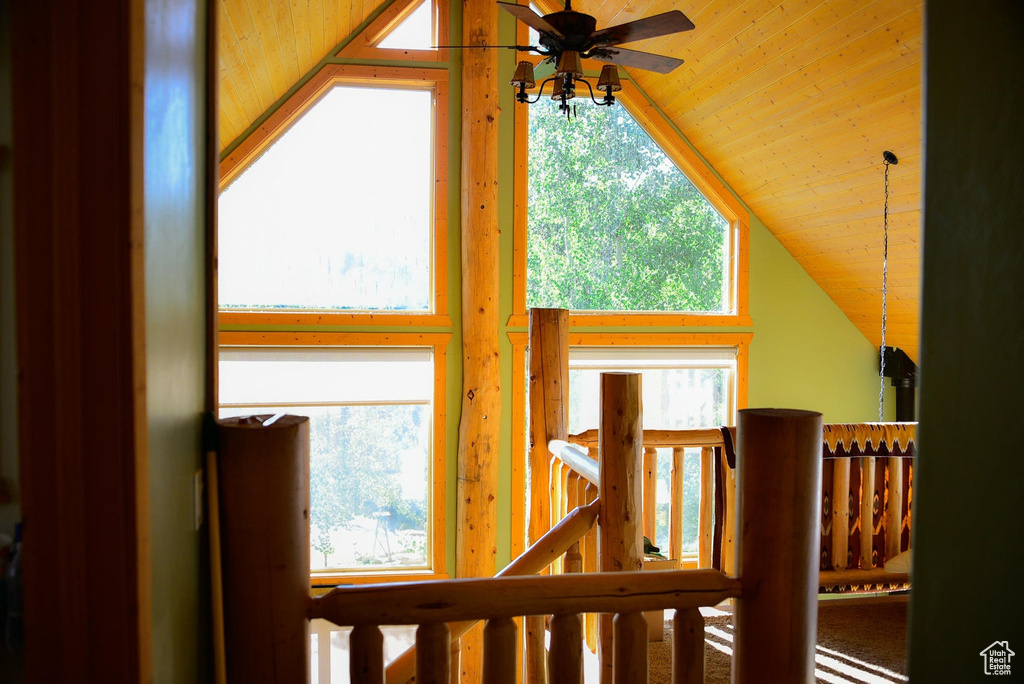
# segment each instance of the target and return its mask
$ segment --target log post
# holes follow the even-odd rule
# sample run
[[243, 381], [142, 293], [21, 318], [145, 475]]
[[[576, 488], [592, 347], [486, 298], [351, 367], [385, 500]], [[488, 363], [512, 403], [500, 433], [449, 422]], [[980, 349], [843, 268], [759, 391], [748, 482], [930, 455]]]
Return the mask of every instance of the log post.
[[[580, 506], [586, 505], [583, 489], [580, 485], [582, 480], [575, 472], [569, 472], [565, 487], [567, 506], [569, 512]], [[583, 559], [579, 542], [577, 540], [566, 552], [563, 559], [563, 573], [583, 573]]]
[[551, 619], [550, 625], [551, 633], [551, 645], [548, 663], [548, 670], [552, 684], [581, 684], [583, 675], [582, 644], [582, 623], [580, 614], [556, 614]]
[[[529, 401], [529, 429], [528, 433], [530, 492], [528, 541], [531, 546], [546, 533], [550, 526], [550, 508], [549, 491], [550, 481], [548, 442], [552, 439], [566, 439], [568, 419], [568, 339], [569, 315], [566, 309], [531, 309], [529, 313]], [[529, 684], [542, 684], [546, 681], [544, 647], [544, 617], [529, 616], [525, 619], [526, 641], [526, 655], [524, 663], [524, 679]]]
[[416, 631], [416, 684], [449, 684], [450, 676], [450, 663], [452, 643], [448, 626], [444, 623], [421, 624]]
[[[469, 49], [462, 51], [462, 181], [461, 202], [462, 338], [463, 383], [457, 464], [456, 576], [461, 577], [493, 576], [496, 570], [498, 465], [502, 408], [499, 321], [499, 270], [498, 173], [496, 149], [498, 142], [498, 51], [491, 49]], [[492, 0], [466, 0], [462, 5], [462, 45], [491, 46], [498, 44], [498, 7]], [[461, 644], [463, 681], [477, 683], [481, 677], [481, 635], [479, 630], [467, 634]]]
[[[599, 428], [599, 458], [601, 511], [600, 516], [599, 551], [601, 572], [642, 570], [641, 490], [642, 440], [641, 375], [636, 373], [602, 373], [600, 380], [601, 421]], [[602, 684], [612, 683], [613, 664], [611, 656], [612, 628], [612, 615], [602, 614], [599, 624], [599, 656]], [[646, 622], [638, 615], [643, 627], [643, 642], [646, 650]]]
[[850, 484], [850, 458], [840, 458], [833, 461], [832, 514], [832, 532], [831, 536], [832, 554], [832, 567], [836, 570], [845, 570], [848, 566], [848, 561], [850, 537], [850, 528], [849, 524], [850, 516], [849, 498]]
[[685, 452], [684, 447], [672, 447], [672, 463], [670, 477], [671, 486], [670, 525], [669, 557], [673, 559], [680, 559], [682, 555], [683, 541], [684, 480]]
[[487, 620], [484, 629], [484, 642], [483, 677], [482, 682], [497, 684], [515, 684], [516, 676], [517, 628], [513, 618], [496, 618]]
[[674, 611], [673, 620], [672, 667], [672, 684], [703, 684], [705, 663], [705, 621], [698, 608]]
[[383, 635], [377, 626], [361, 626], [354, 627], [350, 635], [350, 680], [352, 684], [384, 684], [384, 664]]
[[[584, 557], [584, 565], [583, 572], [588, 573], [598, 571], [599, 563], [597, 546], [598, 532], [598, 526], [594, 525], [586, 534], [583, 539]], [[596, 653], [597, 647], [597, 629], [598, 615], [594, 613], [587, 613], [584, 618], [586, 627], [586, 639], [588, 647], [592, 653]], [[598, 494], [597, 488], [588, 483], [585, 490], [586, 503], [590, 505], [597, 500]]]
[[816, 636], [821, 465], [822, 418], [820, 413], [780, 409], [747, 409], [739, 412], [737, 450], [739, 486], [739, 515], [741, 532], [738, 547], [739, 576], [743, 589], [736, 606], [733, 675], [734, 684], [810, 682], [814, 680], [814, 651]]
[[224, 588], [226, 672], [229, 682], [294, 682], [298, 673], [308, 673], [310, 662], [310, 642], [307, 612], [309, 601], [309, 420], [304, 417], [287, 415], [271, 422], [266, 415], [218, 420], [218, 470]]
[[634, 612], [614, 615], [614, 684], [640, 684], [648, 682], [648, 628], [643, 613]]

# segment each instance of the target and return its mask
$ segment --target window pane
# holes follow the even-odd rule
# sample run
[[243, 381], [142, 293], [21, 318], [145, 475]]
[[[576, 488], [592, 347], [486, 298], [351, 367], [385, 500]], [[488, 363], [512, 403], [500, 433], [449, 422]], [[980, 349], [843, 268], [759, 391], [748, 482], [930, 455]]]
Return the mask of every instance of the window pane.
[[431, 237], [433, 228], [432, 93], [427, 90], [336, 86], [328, 92], [219, 196], [219, 303], [224, 308], [380, 310], [429, 311], [432, 307]]
[[[432, 353], [421, 349], [224, 349], [221, 359], [221, 393], [234, 405], [222, 406], [220, 416], [286, 412], [310, 417], [311, 570], [379, 570], [384, 568], [425, 569], [430, 567], [432, 430]], [[251, 401], [242, 400], [251, 391]], [[391, 389], [389, 398], [381, 391]]]
[[[574, 433], [598, 427], [600, 414], [600, 373], [608, 371], [640, 372], [642, 376], [643, 425], [645, 429], [677, 429], [711, 427], [733, 423], [735, 360], [735, 348], [575, 348], [570, 350], [569, 373], [569, 432]], [[700, 449], [686, 449], [684, 458], [683, 551], [690, 554], [697, 551], [698, 523], [700, 496]], [[668, 555], [672, 449], [658, 448], [655, 541], [663, 554]]]
[[378, 47], [393, 49], [429, 49], [433, 47], [432, 11], [433, 7], [431, 0], [424, 0], [405, 20], [378, 43]]
[[600, 107], [583, 102], [577, 106], [575, 119], [559, 116], [556, 104], [544, 97], [529, 112], [529, 170], [527, 256], [527, 306], [602, 311], [665, 311], [726, 312], [730, 309], [728, 277], [728, 224], [622, 106]]

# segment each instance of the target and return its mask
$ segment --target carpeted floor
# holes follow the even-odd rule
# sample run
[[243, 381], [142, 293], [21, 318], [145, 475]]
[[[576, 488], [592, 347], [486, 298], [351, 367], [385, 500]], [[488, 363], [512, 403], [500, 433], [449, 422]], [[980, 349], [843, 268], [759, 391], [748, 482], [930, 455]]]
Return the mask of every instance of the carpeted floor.
[[[905, 653], [907, 600], [904, 596], [826, 600], [819, 603], [818, 626], [818, 643], [816, 651], [816, 681], [830, 684], [847, 682], [887, 684], [906, 681]], [[705, 613], [705, 684], [729, 684], [731, 671], [732, 616], [729, 612], [709, 608]], [[665, 641], [650, 643], [650, 671], [649, 684], [669, 684], [671, 680], [671, 621], [666, 623]]]

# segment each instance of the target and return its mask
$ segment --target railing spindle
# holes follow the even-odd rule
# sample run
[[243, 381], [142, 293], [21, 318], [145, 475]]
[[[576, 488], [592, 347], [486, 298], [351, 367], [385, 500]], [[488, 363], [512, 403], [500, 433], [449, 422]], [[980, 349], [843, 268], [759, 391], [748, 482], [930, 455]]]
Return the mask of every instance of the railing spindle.
[[643, 501], [642, 505], [643, 525], [643, 534], [649, 538], [654, 545], [658, 544], [656, 536], [657, 512], [656, 498], [657, 482], [657, 449], [647, 446], [644, 450], [643, 463], [643, 476], [642, 491]]
[[889, 457], [888, 462], [888, 483], [886, 501], [885, 534], [886, 538], [885, 561], [895, 558], [901, 551], [903, 499], [903, 459]]
[[841, 458], [833, 460], [832, 513], [832, 532], [831, 536], [832, 556], [832, 567], [836, 570], [845, 570], [848, 566], [849, 540], [850, 533], [849, 526], [849, 500], [850, 458]]
[[699, 520], [698, 553], [698, 568], [711, 568], [713, 541], [714, 469], [716, 465], [713, 457], [713, 449], [709, 447], [702, 447], [701, 454]]
[[580, 614], [555, 614], [550, 620], [551, 642], [548, 665], [549, 676], [552, 684], [581, 684], [583, 673], [582, 646], [582, 626]]
[[648, 682], [648, 628], [643, 613], [630, 613], [616, 614], [613, 621], [614, 627], [614, 684], [633, 684]]
[[[586, 533], [583, 539], [584, 555], [584, 573], [598, 572], [599, 560], [597, 547], [598, 543], [598, 530], [596, 525]], [[585, 616], [586, 628], [586, 638], [588, 647], [592, 653], [596, 653], [598, 644], [597, 637], [598, 614], [588, 612]], [[585, 489], [586, 500], [588, 505], [597, 499], [597, 487], [588, 484]]]
[[384, 684], [384, 663], [383, 636], [378, 626], [361, 625], [354, 627], [350, 635], [350, 653], [349, 657], [350, 681], [354, 684]]
[[861, 489], [860, 512], [861, 525], [860, 548], [860, 569], [873, 569], [872, 553], [873, 549], [873, 504], [875, 473], [875, 459], [871, 457], [861, 458]]
[[423, 624], [418, 627], [416, 633], [416, 684], [449, 684], [450, 674], [451, 646], [450, 632], [447, 624], [442, 622]]
[[498, 684], [515, 684], [516, 671], [517, 629], [513, 618], [498, 618], [487, 620], [484, 627], [483, 682]]
[[672, 684], [704, 684], [705, 655], [704, 637], [705, 631], [705, 621], [698, 608], [674, 611], [672, 623], [673, 629], [672, 660]]
[[672, 447], [672, 463], [670, 475], [671, 487], [669, 557], [673, 559], [681, 559], [683, 546], [684, 475], [685, 457], [685, 449], [681, 447]]

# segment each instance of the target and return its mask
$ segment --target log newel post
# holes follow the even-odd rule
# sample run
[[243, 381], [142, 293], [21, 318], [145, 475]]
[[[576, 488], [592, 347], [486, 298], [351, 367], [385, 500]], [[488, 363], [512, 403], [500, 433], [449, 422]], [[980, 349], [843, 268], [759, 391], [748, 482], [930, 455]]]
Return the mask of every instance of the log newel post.
[[218, 420], [218, 472], [224, 588], [226, 671], [229, 682], [293, 682], [297, 673], [310, 673], [309, 600], [309, 418], [289, 415], [267, 422], [268, 415]]
[[[547, 532], [550, 526], [552, 500], [550, 490], [552, 485], [549, 461], [548, 442], [553, 439], [566, 439], [568, 418], [568, 339], [569, 315], [566, 309], [531, 309], [529, 315], [529, 397], [529, 466], [530, 492], [528, 542], [532, 545]], [[544, 618], [529, 615], [525, 620], [526, 641], [525, 680], [528, 684], [542, 684], [546, 682], [544, 646]]]
[[739, 488], [739, 522], [738, 567], [743, 589], [736, 606], [733, 678], [734, 684], [814, 682], [819, 551], [822, 420], [820, 413], [778, 409], [748, 409], [739, 412], [737, 449]]
[[[600, 571], [641, 571], [643, 554], [641, 497], [643, 440], [640, 373], [602, 373], [600, 380], [601, 421], [599, 428], [599, 476], [601, 505], [599, 543]], [[599, 623], [599, 658], [602, 684], [613, 682], [612, 633], [612, 614], [602, 614]], [[643, 643], [646, 650], [646, 630]]]

